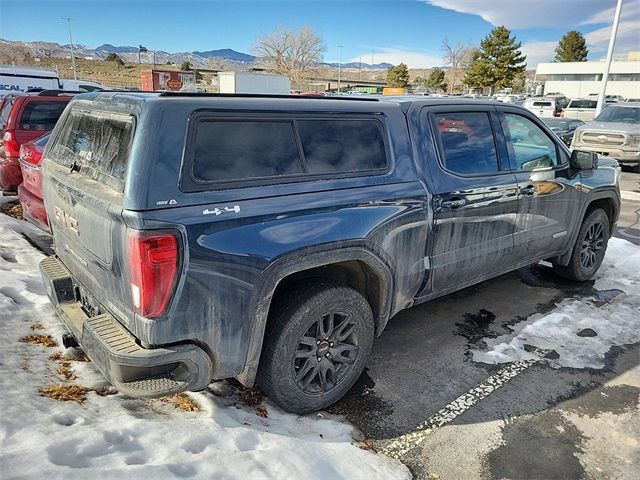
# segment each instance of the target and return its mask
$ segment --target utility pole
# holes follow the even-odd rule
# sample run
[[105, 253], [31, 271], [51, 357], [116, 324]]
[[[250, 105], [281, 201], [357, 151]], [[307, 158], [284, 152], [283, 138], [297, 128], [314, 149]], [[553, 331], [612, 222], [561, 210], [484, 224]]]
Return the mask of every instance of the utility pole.
[[341, 90], [341, 53], [342, 45], [339, 45], [338, 48], [339, 63], [338, 68], [338, 94], [340, 94]]
[[370, 70], [371, 79], [372, 81], [374, 77], [373, 76], [374, 57], [374, 52], [372, 49], [371, 57], [371, 61]]
[[362, 61], [362, 57], [360, 54], [359, 63], [358, 76], [358, 80], [362, 79], [361, 78]]
[[603, 75], [601, 88], [595, 112], [596, 116], [600, 114], [603, 108], [604, 104], [607, 83], [611, 64], [620, 16], [623, 0], [618, 0], [613, 22], [609, 45], [607, 55], [605, 69]]
[[72, 38], [71, 25], [71, 21], [76, 19], [74, 19], [70, 17], [62, 17], [60, 18], [66, 21], [67, 21], [70, 44], [71, 56], [72, 65], [74, 80], [77, 80], [76, 66], [75, 61], [74, 47]]

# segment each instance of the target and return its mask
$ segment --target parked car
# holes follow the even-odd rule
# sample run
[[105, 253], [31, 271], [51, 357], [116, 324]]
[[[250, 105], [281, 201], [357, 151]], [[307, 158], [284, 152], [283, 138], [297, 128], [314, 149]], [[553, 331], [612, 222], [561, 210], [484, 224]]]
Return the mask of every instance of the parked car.
[[49, 231], [48, 221], [43, 203], [42, 184], [41, 163], [43, 151], [50, 137], [50, 132], [33, 141], [23, 144], [20, 148], [19, 160], [23, 181], [18, 187], [18, 197], [23, 209], [23, 216], [28, 220], [44, 230]]
[[623, 102], [607, 106], [594, 120], [578, 128], [575, 132], [571, 148], [593, 152], [616, 159], [621, 165], [631, 167], [635, 172], [640, 173], [640, 103]]
[[72, 91], [78, 91], [83, 93], [87, 92], [100, 91], [105, 91], [109, 89], [100, 83], [82, 80], [63, 79], [59, 81], [61, 82], [63, 90]]
[[19, 153], [21, 145], [40, 137], [48, 131], [52, 130], [67, 104], [71, 100], [73, 93], [63, 92], [56, 90], [46, 90], [35, 94], [19, 95], [5, 100], [0, 116], [8, 118], [2, 125], [2, 139], [0, 143], [0, 189], [5, 194], [15, 194], [22, 180], [22, 175], [19, 162]]
[[[624, 102], [625, 100], [623, 96], [610, 94], [611, 95], [605, 95], [605, 101], [608, 102], [613, 103]], [[599, 94], [597, 93], [592, 93], [588, 95], [588, 97], [594, 99], [598, 100]]]
[[570, 100], [566, 95], [560, 92], [551, 92], [546, 94], [545, 93], [545, 97], [550, 98], [554, 98], [559, 109], [564, 108], [567, 106]]
[[538, 98], [534, 97], [525, 101], [523, 104], [524, 107], [534, 113], [540, 117], [558, 116], [560, 109], [556, 102], [555, 98], [547, 97], [542, 98]]
[[542, 117], [541, 120], [568, 146], [570, 146], [576, 128], [586, 123], [581, 120], [575, 119], [569, 119], [554, 117]]
[[[566, 118], [578, 119], [586, 122], [594, 119], [597, 105], [597, 99], [574, 99], [569, 102], [568, 106], [561, 111], [560, 116]], [[614, 102], [605, 99], [605, 105], [609, 105]]]
[[550, 259], [559, 275], [578, 281], [590, 279], [598, 270], [619, 211], [620, 198], [615, 167], [598, 165], [595, 153], [571, 151], [536, 116], [519, 106], [462, 98], [331, 98], [226, 96], [170, 93], [108, 94], [90, 93], [75, 98], [55, 128], [43, 159], [44, 199], [58, 253], [40, 263], [49, 296], [69, 332], [62, 341], [68, 346], [80, 344], [97, 367], [123, 394], [144, 397], [205, 388], [211, 380], [234, 377], [249, 387], [256, 380], [273, 401], [289, 411], [308, 412], [327, 407], [347, 393], [367, 363], [375, 336], [383, 333], [388, 320], [400, 311], [542, 259]]

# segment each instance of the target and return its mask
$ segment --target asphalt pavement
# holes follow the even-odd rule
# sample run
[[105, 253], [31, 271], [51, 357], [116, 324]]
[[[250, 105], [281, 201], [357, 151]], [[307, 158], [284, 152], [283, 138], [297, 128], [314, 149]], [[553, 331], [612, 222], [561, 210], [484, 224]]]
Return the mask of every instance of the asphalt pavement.
[[[547, 265], [538, 264], [521, 269], [405, 311], [394, 317], [381, 337], [377, 339], [367, 369], [349, 395], [331, 410], [344, 415], [360, 430], [363, 438], [378, 451], [398, 457], [409, 466], [416, 478], [437, 479], [523, 479], [640, 478], [640, 416], [637, 411], [640, 388], [640, 344], [615, 347], [608, 352], [604, 369], [553, 368], [544, 362], [515, 362], [511, 364], [493, 365], [473, 362], [470, 352], [485, 339], [509, 333], [511, 328], [531, 315], [551, 312], [562, 299], [595, 296], [603, 305], [612, 300], [610, 293], [594, 291], [592, 282], [578, 284], [558, 279]], [[615, 235], [640, 245], [640, 175], [623, 171], [621, 178], [623, 197], [622, 211]]]

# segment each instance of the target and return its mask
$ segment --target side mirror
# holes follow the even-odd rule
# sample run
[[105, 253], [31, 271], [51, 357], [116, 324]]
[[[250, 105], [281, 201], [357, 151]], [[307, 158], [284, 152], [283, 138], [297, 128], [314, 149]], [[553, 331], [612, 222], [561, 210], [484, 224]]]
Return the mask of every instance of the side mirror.
[[594, 152], [583, 151], [577, 150], [573, 150], [571, 154], [570, 163], [571, 167], [580, 170], [590, 170], [598, 167], [598, 154]]

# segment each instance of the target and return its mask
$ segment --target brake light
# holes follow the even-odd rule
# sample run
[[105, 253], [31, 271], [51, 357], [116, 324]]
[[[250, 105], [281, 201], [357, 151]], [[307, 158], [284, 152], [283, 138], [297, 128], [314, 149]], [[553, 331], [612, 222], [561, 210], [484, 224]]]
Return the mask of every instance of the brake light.
[[179, 259], [179, 251], [177, 238], [173, 233], [163, 232], [149, 232], [130, 230], [128, 233], [129, 267], [132, 301], [135, 312], [147, 318], [156, 318], [165, 312], [174, 289], [177, 278]]
[[5, 153], [5, 157], [19, 157], [19, 145], [15, 137], [15, 134], [13, 130], [6, 130], [4, 133], [3, 138]]
[[19, 157], [22, 161], [30, 164], [35, 166], [40, 165], [42, 157], [42, 151], [38, 150], [35, 146], [27, 144], [23, 144], [20, 148], [19, 153], [20, 153]]

